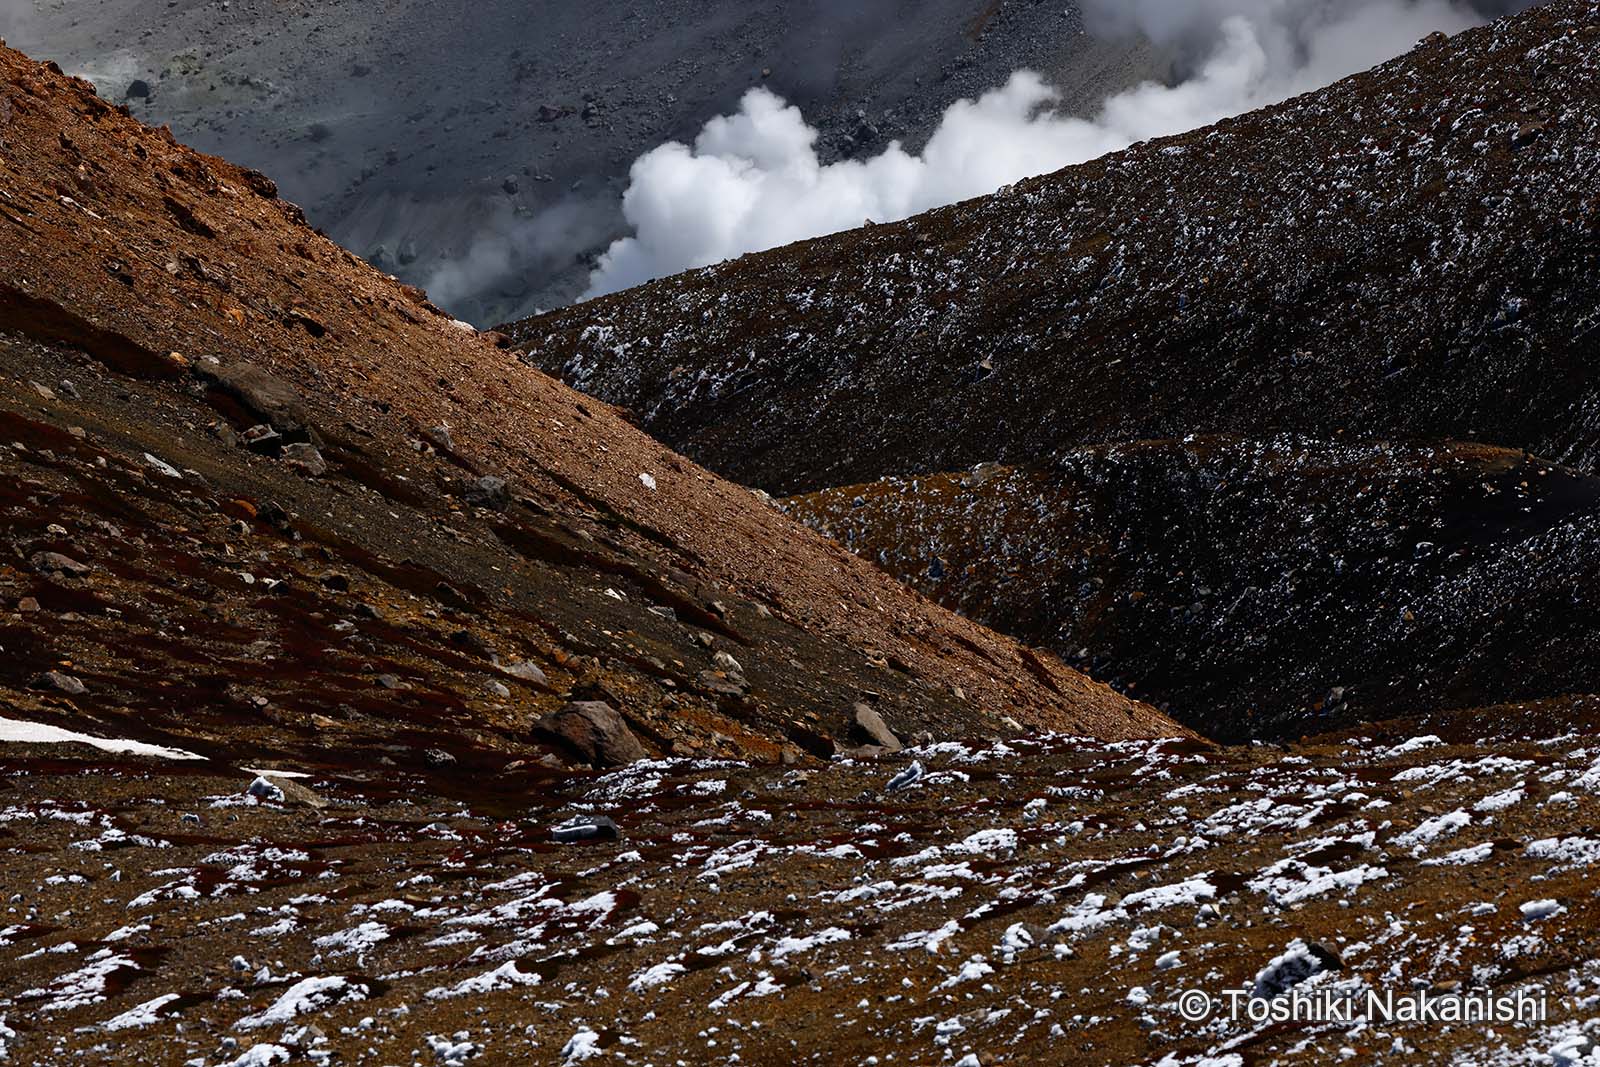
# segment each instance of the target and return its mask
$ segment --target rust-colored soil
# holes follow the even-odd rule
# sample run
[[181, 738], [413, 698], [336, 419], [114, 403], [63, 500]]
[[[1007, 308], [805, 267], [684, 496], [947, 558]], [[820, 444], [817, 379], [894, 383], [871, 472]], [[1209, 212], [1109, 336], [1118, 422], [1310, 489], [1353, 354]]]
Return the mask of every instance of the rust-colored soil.
[[[264, 177], [190, 151], [97, 98], [87, 86], [12, 51], [0, 51], [0, 318], [3, 339], [7, 557], [0, 567], [10, 633], [23, 635], [0, 675], [12, 702], [103, 722], [120, 715], [204, 745], [271, 744], [305, 750], [414, 725], [457, 740], [416, 738], [415, 750], [475, 741], [522, 759], [531, 722], [569, 693], [609, 698], [659, 752], [681, 743], [769, 759], [785, 744], [824, 754], [844, 737], [854, 701], [878, 702], [896, 730], [944, 736], [1005, 729], [1000, 720], [1113, 738], [1173, 732], [1165, 717], [927, 602], [741, 489], [676, 456], [600, 405], [545, 377], [310, 230]], [[35, 675], [59, 664], [91, 685], [89, 698], [22, 695]], [[509, 683], [512, 699], [484, 689], [496, 661], [541, 667], [549, 686]], [[468, 490], [485, 475], [509, 481], [505, 500], [479, 508]], [[78, 575], [38, 565], [36, 554], [56, 551], [92, 568]], [[240, 737], [232, 724], [240, 708], [266, 709]], [[285, 461], [313, 445], [327, 471]], [[271, 425], [280, 437], [251, 443], [256, 427]]]

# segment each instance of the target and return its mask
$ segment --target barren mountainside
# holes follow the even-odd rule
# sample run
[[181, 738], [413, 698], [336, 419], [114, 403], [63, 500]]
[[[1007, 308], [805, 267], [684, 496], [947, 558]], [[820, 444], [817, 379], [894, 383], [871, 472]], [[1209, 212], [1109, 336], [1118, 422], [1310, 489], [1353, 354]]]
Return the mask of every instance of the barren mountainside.
[[266, 170], [336, 241], [431, 293], [454, 313], [482, 324], [567, 302], [583, 291], [596, 256], [625, 229], [620, 198], [636, 157], [668, 140], [692, 141], [702, 122], [733, 109], [743, 91], [764, 85], [801, 107], [822, 133], [820, 151], [830, 160], [881, 151], [893, 139], [919, 146], [949, 104], [992, 88], [1021, 66], [1046, 73], [1075, 112], [1142, 78], [1165, 76], [1169, 60], [1141, 41], [1099, 40], [1084, 32], [1078, 5], [925, 0], [819, 3], [814, 0], [659, 0], [650, 4], [597, 4], [568, 0], [477, 0], [468, 17], [441, 17], [438, 3], [410, 0], [381, 3], [231, 0], [225, 5], [189, 0], [18, 0], [0, 6], [0, 34], [37, 59], [57, 61], [150, 125], [168, 124], [185, 143]]
[[1433, 708], [1468, 708], [1593, 690], [1586, 580], [1597, 554], [1591, 499], [1600, 438], [1600, 395], [1591, 366], [1600, 347], [1600, 141], [1600, 8], [1566, 0], [1450, 38], [1430, 38], [1401, 58], [1323, 90], [1206, 129], [1152, 143], [899, 224], [863, 228], [662, 281], [509, 328], [529, 360], [634, 413], [644, 427], [730, 478], [796, 497], [790, 509], [934, 598], [1068, 660], [1215, 737], [1269, 736]]
[[[925, 601], [740, 489], [687, 463], [598, 405], [553, 382], [309, 230], [262, 176], [189, 151], [96, 98], [85, 85], [5, 51], [0, 121], [0, 356], [9, 385], [3, 394], [6, 623], [0, 682], [11, 701], [69, 723], [86, 713], [108, 729], [154, 732], [204, 751], [356, 752], [382, 738], [394, 762], [437, 771], [434, 749], [494, 766], [544, 752], [561, 739], [537, 724], [567, 695], [608, 701], [655, 750], [768, 756], [851, 746], [852, 705], [865, 700], [907, 736], [1000, 728], [1001, 719], [1116, 737], [1172, 732], [1167, 719]], [[78, 694], [47, 677], [53, 669], [88, 689]]]
[[1600, 335], [1592, 294], [1600, 280], [1600, 12], [1590, 0], [1560, 0], [1450, 39], [1430, 39], [1399, 59], [1320, 91], [1192, 133], [1163, 139], [894, 225], [870, 226], [696, 271], [519, 323], [511, 331], [531, 361], [594, 395], [634, 410], [646, 430], [729, 478], [784, 494], [988, 462], [1026, 462], [1075, 445], [1228, 431], [1249, 436], [1280, 430], [1333, 439], [1444, 437], [1526, 449], [1586, 472], [1600, 459], [1600, 400], [1590, 368]]
[[[480, 333], [316, 233], [266, 175], [191, 151], [50, 65], [0, 46], [0, 1065], [557, 1065], [1244, 1067], [1302, 1064], [1590, 1067], [1600, 1061], [1600, 715], [1595, 637], [1600, 561], [1594, 374], [1600, 6], [1561, 0], [1287, 105], [915, 219], [749, 257], [495, 333]], [[1292, 994], [1350, 1008], [1278, 1018]]]
[[792, 498], [788, 510], [939, 601], [1042, 646], [1216, 739], [1279, 736], [1442, 708], [1469, 708], [1597, 690], [1593, 595], [1600, 558], [1600, 481], [1517, 452], [1455, 442], [1340, 444], [1284, 436], [1255, 441], [1220, 435], [1072, 449], [1048, 464], [892, 479]]

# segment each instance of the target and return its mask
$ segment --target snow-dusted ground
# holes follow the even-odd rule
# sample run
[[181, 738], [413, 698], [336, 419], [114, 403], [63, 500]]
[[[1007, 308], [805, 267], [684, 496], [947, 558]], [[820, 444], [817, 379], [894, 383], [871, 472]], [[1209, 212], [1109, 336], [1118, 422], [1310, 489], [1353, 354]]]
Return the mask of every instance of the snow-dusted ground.
[[[1600, 744], [1588, 735], [1469, 744], [1391, 734], [1291, 747], [1216, 748], [1196, 742], [1102, 744], [1060, 737], [923, 745], [891, 760], [784, 769], [705, 760], [646, 761], [609, 774], [572, 779], [550, 796], [451, 801], [419, 791], [367, 796], [354, 781], [310, 780], [333, 804], [318, 812], [245, 795], [248, 778], [170, 777], [159, 764], [101, 767], [95, 800], [66, 801], [65, 780], [46, 772], [17, 778], [0, 813], [0, 878], [13, 892], [0, 919], [6, 976], [0, 1001], [13, 1062], [96, 1062], [106, 1049], [152, 1048], [192, 1064], [343, 1062], [896, 1063], [1125, 1063], [1362, 1062], [1579, 1063], [1600, 1023], [1594, 880], [1600, 824]], [[1548, 1022], [1492, 1028], [1368, 1022], [1276, 1026], [1182, 1017], [1180, 994], [1236, 988], [1268, 997], [1284, 990], [1534, 992], [1548, 997]], [[621, 840], [554, 845], [548, 828], [583, 812], [615, 816]], [[891, 793], [885, 785], [914, 761], [924, 775]]]

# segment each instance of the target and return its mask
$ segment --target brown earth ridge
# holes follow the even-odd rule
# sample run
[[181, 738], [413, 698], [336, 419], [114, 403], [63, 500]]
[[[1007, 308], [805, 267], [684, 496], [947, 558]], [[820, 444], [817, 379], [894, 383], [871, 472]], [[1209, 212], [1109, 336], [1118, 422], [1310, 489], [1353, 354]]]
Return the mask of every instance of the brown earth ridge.
[[[651, 749], [775, 759], [851, 746], [851, 706], [867, 700], [907, 737], [1046, 728], [1113, 738], [1173, 734], [1169, 719], [926, 601], [739, 489], [679, 458], [600, 405], [537, 372], [309, 229], [263, 176], [190, 151], [97, 98], [90, 87], [8, 50], [0, 54], [0, 304], [5, 534], [0, 684], [6, 703], [82, 729], [155, 733], [200, 753], [326, 755], [353, 762], [381, 742], [385, 758], [426, 772], [453, 758], [492, 769], [565, 743], [537, 727], [567, 697], [609, 701]], [[68, 693], [40, 678], [53, 669], [81, 680], [88, 694]]]

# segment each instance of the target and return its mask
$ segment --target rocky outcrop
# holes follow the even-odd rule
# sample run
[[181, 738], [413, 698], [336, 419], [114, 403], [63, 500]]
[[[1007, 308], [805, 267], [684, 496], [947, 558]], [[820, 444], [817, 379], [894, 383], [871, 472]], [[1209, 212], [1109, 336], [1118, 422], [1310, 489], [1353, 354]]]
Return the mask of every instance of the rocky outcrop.
[[1467, 444], [1345, 444], [1285, 436], [1260, 441], [1218, 435], [1075, 450], [1048, 464], [896, 479], [791, 498], [786, 508], [933, 598], [1024, 641], [1052, 648], [1064, 660], [1171, 713], [1209, 737], [1237, 740], [1289, 734], [1425, 711], [1546, 698], [1600, 688], [1600, 599], [1600, 479], [1518, 452]]

